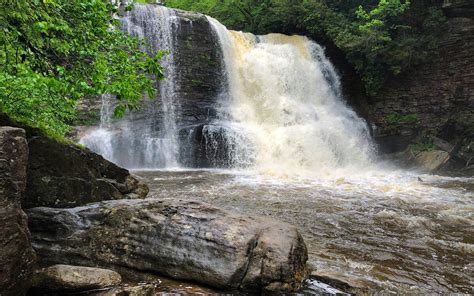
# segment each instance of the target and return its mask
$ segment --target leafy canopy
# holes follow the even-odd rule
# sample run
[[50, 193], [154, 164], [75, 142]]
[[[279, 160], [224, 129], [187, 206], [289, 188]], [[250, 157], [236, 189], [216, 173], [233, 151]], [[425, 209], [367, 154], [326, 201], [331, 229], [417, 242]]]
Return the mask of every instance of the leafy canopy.
[[154, 79], [163, 79], [163, 71], [159, 63], [163, 52], [151, 57], [139, 48], [145, 45], [143, 40], [133, 38], [118, 29], [119, 21], [113, 16], [117, 9], [107, 0], [0, 0], [0, 112], [4, 112], [12, 118], [43, 130], [52, 136], [61, 138], [68, 129], [68, 123], [75, 118], [75, 107], [78, 100], [86, 96], [95, 96], [105, 93], [115, 94], [119, 102], [115, 115], [121, 116], [127, 109], [135, 109], [144, 92], [151, 96], [155, 90], [153, 84]]

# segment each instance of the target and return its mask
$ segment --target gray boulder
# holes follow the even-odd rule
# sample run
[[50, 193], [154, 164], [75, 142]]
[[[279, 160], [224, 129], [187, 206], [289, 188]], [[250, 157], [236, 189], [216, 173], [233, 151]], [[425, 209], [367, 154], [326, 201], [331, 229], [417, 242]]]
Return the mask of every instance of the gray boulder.
[[231, 213], [203, 203], [183, 200], [166, 199], [162, 200], [148, 199], [144, 200], [124, 200], [108, 201], [71, 209], [33, 208], [28, 211], [33, 239], [33, 245], [40, 257], [47, 263], [69, 262], [67, 264], [110, 266], [122, 266], [137, 270], [155, 272], [174, 278], [193, 281], [222, 289], [237, 289], [257, 291], [293, 291], [298, 289], [307, 274], [307, 252], [305, 244], [296, 227], [270, 219], [257, 217], [248, 217]]
[[28, 158], [28, 148], [25, 136], [25, 131], [21, 129], [9, 127], [0, 127], [0, 296], [13, 295], [23, 295], [28, 287], [28, 283], [35, 258], [35, 255], [30, 242], [30, 235], [27, 225], [27, 217], [21, 208], [20, 201], [26, 185], [26, 170]]
[[425, 151], [421, 152], [415, 156], [414, 162], [421, 171], [425, 173], [433, 173], [437, 171], [447, 163], [451, 157], [449, 153], [445, 151], [437, 150], [431, 151]]
[[65, 265], [55, 265], [35, 271], [33, 279], [33, 284], [32, 288], [41, 291], [83, 291], [108, 287], [114, 286], [120, 284], [122, 280], [120, 274], [111, 270], [97, 268]]
[[4, 114], [0, 113], [0, 125], [9, 125], [22, 128], [26, 131], [29, 151], [27, 184], [26, 191], [22, 199], [22, 208], [28, 208], [42, 206], [66, 208], [78, 206], [94, 202], [114, 199], [145, 198], [148, 193], [148, 186], [128, 171], [108, 161], [101, 156], [85, 148], [81, 148], [75, 145], [58, 142], [45, 136], [41, 131], [13, 121]]
[[28, 208], [41, 206], [56, 207], [73, 207], [105, 200], [135, 198], [145, 198], [148, 193], [148, 186], [135, 177], [131, 175], [128, 170], [121, 168], [105, 159], [101, 156], [87, 149], [60, 143], [42, 136], [29, 137], [30, 158], [28, 166], [28, 183], [25, 198], [23, 202], [23, 207]]

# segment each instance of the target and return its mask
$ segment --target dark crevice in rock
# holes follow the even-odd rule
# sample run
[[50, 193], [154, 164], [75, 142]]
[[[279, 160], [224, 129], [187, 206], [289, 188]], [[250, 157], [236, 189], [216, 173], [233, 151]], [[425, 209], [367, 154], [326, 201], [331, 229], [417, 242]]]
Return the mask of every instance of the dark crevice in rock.
[[243, 269], [242, 275], [241, 275], [239, 280], [235, 281], [238, 283], [238, 287], [241, 289], [245, 288], [244, 284], [244, 280], [245, 280], [250, 267], [252, 262], [254, 259], [254, 253], [258, 245], [260, 236], [260, 232], [250, 241], [249, 246], [249, 248], [247, 253], [248, 259], [242, 269]]

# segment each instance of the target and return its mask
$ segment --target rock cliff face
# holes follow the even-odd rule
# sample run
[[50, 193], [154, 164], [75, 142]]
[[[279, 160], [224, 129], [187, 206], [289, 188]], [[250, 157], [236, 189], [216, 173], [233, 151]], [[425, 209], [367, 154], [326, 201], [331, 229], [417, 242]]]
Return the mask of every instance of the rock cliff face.
[[128, 170], [121, 168], [89, 150], [80, 148], [74, 145], [60, 143], [46, 137], [39, 131], [14, 122], [0, 113], [0, 126], [10, 125], [25, 128], [30, 154], [28, 160], [28, 173], [25, 193], [22, 200], [22, 207], [27, 208], [38, 206], [61, 207], [72, 207], [94, 202], [113, 199], [144, 198], [148, 193], [148, 186], [130, 174]]
[[382, 144], [382, 151], [389, 152], [399, 151], [405, 148], [409, 140], [420, 131], [429, 131], [449, 141], [456, 140], [455, 137], [473, 140], [474, 134], [474, 13], [470, 13], [474, 8], [474, 1], [454, 1], [445, 1], [445, 12], [448, 17], [448, 29], [441, 41], [438, 54], [433, 56], [431, 62], [414, 69], [389, 81], [383, 89], [377, 96], [376, 103], [370, 106], [371, 118], [376, 127], [376, 136]]
[[223, 74], [222, 54], [218, 39], [206, 17], [198, 13], [175, 10], [179, 20], [179, 30], [176, 37], [176, 61], [179, 72], [176, 82], [177, 90], [177, 96], [180, 101], [179, 127], [180, 145], [180, 161], [183, 165], [193, 167], [205, 167], [210, 165], [205, 161], [202, 132], [204, 126], [216, 119], [216, 110], [219, 106], [219, 97], [224, 83]]
[[221, 90], [222, 74], [222, 56], [218, 40], [207, 19], [204, 15], [198, 13], [175, 10], [179, 20], [179, 29], [176, 38], [176, 61], [179, 71], [176, 83], [177, 89], [177, 96], [180, 100], [181, 116], [180, 120], [183, 127], [204, 123], [215, 117], [217, 104], [216, 102]]
[[131, 175], [128, 170], [119, 167], [87, 149], [83, 149], [75, 146], [62, 144], [42, 136], [30, 137], [28, 144], [30, 148], [30, 160], [28, 166], [28, 182], [23, 207], [28, 208], [38, 206], [61, 207], [72, 207], [82, 205], [87, 203], [113, 199], [136, 198], [145, 198], [149, 190], [146, 185]]
[[25, 190], [26, 182], [26, 171], [28, 159], [28, 147], [25, 136], [25, 131], [21, 129], [9, 127], [0, 127], [0, 296], [11, 296], [23, 295], [28, 288], [28, 283], [31, 273], [35, 257], [30, 241], [30, 234], [27, 225], [27, 218], [21, 207], [20, 201]]
[[[202, 166], [202, 127], [211, 122], [216, 118], [219, 97], [224, 83], [223, 74], [222, 52], [217, 37], [205, 15], [194, 12], [188, 12], [176, 9], [167, 9], [170, 13], [161, 15], [161, 17], [171, 17], [163, 21], [173, 23], [170, 30], [173, 35], [166, 41], [171, 43], [174, 69], [165, 69], [165, 80], [173, 86], [171, 93], [164, 93], [158, 94], [158, 101], [143, 101], [141, 110], [127, 114], [124, 119], [134, 123], [128, 124], [126, 128], [138, 133], [144, 128], [148, 128], [155, 138], [160, 138], [164, 133], [166, 117], [165, 112], [169, 114], [174, 113], [172, 121], [176, 126], [180, 151], [178, 160], [183, 166], [197, 167]], [[71, 137], [80, 138], [87, 129], [87, 126], [97, 126], [100, 122], [100, 116], [101, 102], [100, 98], [83, 98], [78, 107], [78, 120], [75, 125], [82, 125]], [[139, 26], [148, 34], [149, 42], [156, 41], [157, 36], [151, 36], [147, 29], [148, 23], [136, 19], [125, 14], [123, 18], [135, 26]], [[165, 99], [160, 96], [172, 96], [173, 111], [168, 107], [163, 107]], [[162, 6], [154, 5], [157, 10]], [[160, 42], [156, 45], [160, 50]], [[131, 142], [127, 137], [126, 141]]]

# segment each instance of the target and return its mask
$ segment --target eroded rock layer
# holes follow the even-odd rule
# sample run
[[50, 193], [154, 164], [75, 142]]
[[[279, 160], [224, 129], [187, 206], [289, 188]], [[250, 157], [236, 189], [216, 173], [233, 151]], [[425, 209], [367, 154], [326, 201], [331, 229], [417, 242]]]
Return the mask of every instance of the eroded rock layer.
[[474, 22], [473, 15], [468, 12], [474, 10], [474, 4], [470, 1], [444, 1], [453, 4], [445, 6], [445, 12], [448, 18], [446, 31], [441, 41], [438, 54], [432, 56], [431, 61], [400, 76], [390, 80], [377, 97], [377, 101], [371, 107], [373, 122], [377, 126], [376, 133], [382, 145], [382, 151], [391, 152], [403, 150], [412, 138], [420, 131], [428, 131], [439, 136], [448, 141], [465, 140], [467, 146], [474, 137], [474, 34]]
[[30, 235], [27, 225], [27, 217], [21, 208], [20, 201], [25, 189], [26, 183], [26, 170], [28, 159], [28, 147], [25, 136], [25, 131], [19, 128], [7, 127], [0, 127], [0, 295], [5, 296], [10, 295], [14, 296], [23, 295], [27, 290], [33, 264], [35, 259], [35, 255], [30, 243]]

